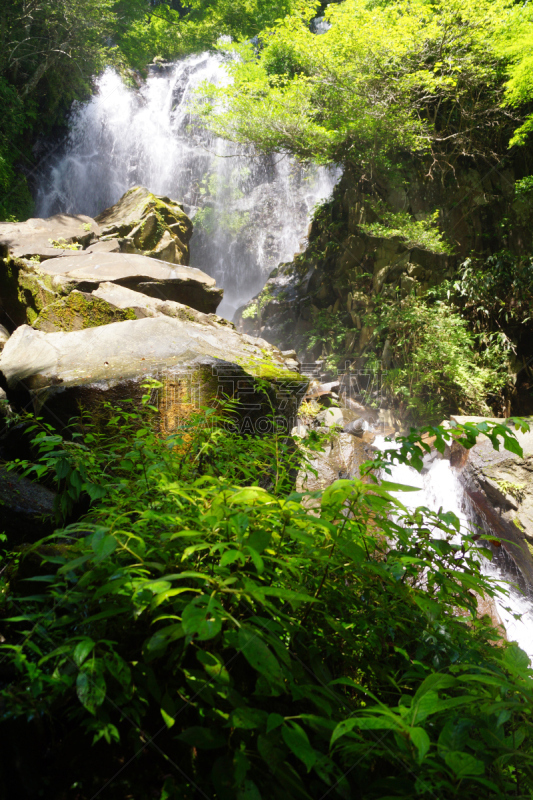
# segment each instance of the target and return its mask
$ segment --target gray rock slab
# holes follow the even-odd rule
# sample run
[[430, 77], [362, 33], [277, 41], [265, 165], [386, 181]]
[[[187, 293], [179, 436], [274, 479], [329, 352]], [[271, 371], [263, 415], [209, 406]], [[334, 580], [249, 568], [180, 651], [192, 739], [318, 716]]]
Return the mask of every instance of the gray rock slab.
[[[176, 384], [176, 375], [195, 374], [202, 397], [201, 406], [225, 394], [231, 397], [243, 392], [244, 414], [250, 416], [270, 414], [254, 396], [254, 379], [259, 376], [271, 383], [271, 401], [285, 419], [295, 418], [298, 400], [307, 387], [307, 379], [287, 370], [282, 353], [269, 344], [245, 337], [225, 325], [207, 325], [166, 316], [137, 319], [66, 333], [44, 333], [25, 325], [19, 327], [8, 341], [0, 358], [0, 369], [7, 382], [9, 399], [21, 391], [32, 396], [35, 410], [40, 413], [43, 409], [57, 419], [65, 421], [75, 415], [77, 406], [81, 403], [89, 409], [102, 400], [124, 400], [139, 394], [139, 386], [145, 378], [156, 377], [166, 386]], [[248, 376], [253, 381], [243, 388], [239, 383]]]
[[[510, 544], [504, 545], [519, 567], [529, 586], [533, 586], [533, 432], [523, 433], [512, 429], [523, 451], [523, 458], [501, 447], [496, 451], [487, 437], [480, 436], [475, 446], [467, 451], [456, 443], [451, 450], [451, 461], [461, 468], [460, 478], [478, 514], [485, 524], [486, 529], [507, 540]], [[478, 417], [451, 417], [455, 422], [479, 422], [485, 419]], [[504, 419], [487, 420], [504, 424]]]
[[75, 282], [81, 286], [97, 285], [104, 282], [116, 282], [134, 289], [138, 288], [142, 293], [159, 299], [179, 302], [206, 313], [213, 313], [222, 299], [223, 290], [216, 287], [216, 281], [205, 273], [198, 269], [181, 265], [170, 265], [166, 262], [140, 255], [111, 252], [92, 252], [46, 262], [39, 267], [43, 273]]
[[111, 239], [109, 240], [99, 241], [94, 244], [90, 245], [84, 252], [84, 254], [96, 253], [100, 254], [107, 253], [121, 253], [121, 248], [120, 243], [118, 239]]
[[24, 222], [16, 223], [0, 223], [0, 256], [4, 257], [9, 256], [16, 258], [29, 258], [37, 256], [43, 259], [57, 258], [66, 255], [72, 256], [74, 251], [52, 246], [52, 241], [71, 243], [79, 242], [88, 244], [94, 237], [99, 235], [100, 228], [93, 218], [83, 215], [58, 214], [47, 219], [32, 218]]
[[331, 407], [319, 412], [316, 416], [316, 421], [321, 424], [329, 428], [332, 427], [339, 427], [344, 428], [345, 423], [343, 413], [341, 409], [336, 407]]
[[123, 310], [131, 308], [139, 313], [139, 318], [150, 316], [167, 316], [208, 325], [224, 325], [234, 329], [234, 324], [215, 314], [206, 314], [190, 307], [177, 302], [165, 300], [149, 296], [116, 283], [105, 282], [92, 292], [93, 296], [105, 301], [111, 305]]

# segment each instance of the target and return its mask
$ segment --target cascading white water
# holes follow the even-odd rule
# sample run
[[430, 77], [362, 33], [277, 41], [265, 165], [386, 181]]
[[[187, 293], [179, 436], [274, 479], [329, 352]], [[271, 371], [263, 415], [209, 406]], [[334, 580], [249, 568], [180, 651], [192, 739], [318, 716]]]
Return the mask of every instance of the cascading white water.
[[[448, 460], [439, 458], [435, 453], [425, 457], [425, 468], [422, 474], [405, 465], [397, 464], [391, 467], [391, 475], [386, 478], [392, 482], [420, 488], [419, 492], [397, 493], [396, 497], [410, 510], [420, 507], [425, 507], [435, 511], [441, 509], [453, 512], [459, 519], [463, 530], [473, 530], [473, 517], [462, 486]], [[495, 606], [509, 640], [516, 641], [528, 656], [533, 665], [533, 609], [530, 598], [523, 594], [516, 586], [517, 580], [516, 570], [510, 560], [503, 555], [492, 563], [480, 555], [483, 574], [494, 579], [506, 593], [495, 597]], [[377, 436], [373, 444], [380, 450], [395, 449], [394, 442], [386, 442], [383, 436]]]
[[197, 125], [189, 110], [192, 93], [204, 80], [220, 84], [229, 80], [222, 55], [207, 53], [190, 57], [172, 65], [153, 66], [146, 81], [137, 88], [128, 88], [117, 73], [109, 69], [98, 79], [96, 92], [89, 102], [75, 105], [71, 113], [69, 138], [63, 149], [49, 165], [37, 193], [37, 213], [44, 218], [60, 212], [83, 213], [93, 216], [115, 203], [128, 188], [141, 184], [157, 194], [169, 196], [185, 204], [185, 209], [195, 221], [195, 232], [191, 244], [191, 265], [199, 267], [214, 277], [226, 293], [219, 312], [230, 319], [235, 310], [262, 288], [271, 270], [281, 262], [291, 260], [301, 247], [313, 207], [328, 197], [340, 175], [339, 169], [305, 168], [287, 156], [260, 156], [212, 136]]

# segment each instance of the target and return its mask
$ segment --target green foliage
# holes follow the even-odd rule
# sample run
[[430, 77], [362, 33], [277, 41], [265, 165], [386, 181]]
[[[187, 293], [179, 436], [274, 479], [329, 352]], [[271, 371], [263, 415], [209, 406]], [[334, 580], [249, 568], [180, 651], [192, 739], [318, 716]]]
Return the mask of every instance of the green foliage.
[[[533, 257], [518, 257], [507, 250], [502, 250], [482, 260], [478, 258], [468, 258], [461, 266], [460, 278], [453, 285], [454, 290], [465, 305], [465, 312], [477, 328], [484, 331], [500, 331], [504, 343], [510, 349], [510, 343], [503, 329], [525, 325], [531, 321], [531, 311], [533, 300]], [[526, 195], [525, 188], [526, 184], [522, 183], [521, 196]]]
[[[507, 60], [507, 81], [505, 87], [504, 103], [508, 106], [515, 109], [529, 105], [533, 96], [533, 82], [531, 76], [531, 71], [533, 64], [533, 58], [531, 54], [531, 48], [533, 41], [533, 17], [531, 7], [527, 3], [522, 5], [509, 8], [504, 18], [496, 41], [498, 52]], [[509, 142], [509, 146], [524, 145], [533, 129], [533, 116], [529, 112], [525, 119], [517, 129]]]
[[424, 299], [411, 296], [397, 304], [383, 305], [373, 315], [383, 339], [388, 337], [393, 359], [391, 367], [384, 376], [384, 388], [392, 403], [400, 412], [418, 421], [439, 420], [453, 412], [485, 415], [490, 414], [489, 397], [498, 393], [506, 384], [508, 379], [501, 349], [495, 345], [487, 347], [483, 353], [476, 352], [477, 338], [469, 331], [467, 323], [454, 307], [439, 301], [431, 305]]
[[252, 319], [260, 318], [263, 308], [273, 299], [272, 286], [267, 283], [254, 302], [250, 303], [244, 310], [242, 313], [242, 318], [245, 319], [249, 318]]
[[338, 366], [339, 358], [346, 354], [346, 339], [348, 332], [346, 321], [346, 314], [338, 311], [334, 312], [330, 309], [317, 309], [313, 315], [312, 327], [307, 334], [307, 348], [316, 352], [317, 347], [321, 348], [319, 357], [325, 357], [327, 369], [333, 369]]
[[349, 0], [329, 4], [326, 13], [332, 29], [319, 37], [309, 31], [309, 20], [316, 12], [316, 4], [305, 4], [262, 35], [260, 53], [251, 44], [236, 48], [240, 57], [229, 64], [233, 85], [219, 88], [204, 86], [200, 111], [214, 131], [238, 142], [252, 144], [262, 151], [290, 151], [302, 159], [323, 162], [350, 162], [368, 170], [391, 170], [399, 153], [432, 154], [433, 170], [445, 153], [449, 157], [494, 153], [494, 143], [487, 131], [487, 122], [508, 126], [508, 117], [501, 109], [506, 62], [496, 38], [513, 0], [447, 0], [433, 5], [424, 0], [378, 3], [365, 0]]
[[128, 63], [142, 70], [154, 56], [170, 59], [214, 48], [222, 37], [230, 37], [237, 40], [251, 38], [291, 11], [295, 5], [294, 0], [193, 0], [177, 10], [163, 3], [148, 8], [145, 15], [133, 23], [120, 38], [120, 50], [126, 57]]
[[[86, 518], [26, 550], [3, 598], [1, 650], [12, 675], [0, 691], [4, 732], [17, 720], [25, 720], [25, 733], [40, 736], [49, 760], [58, 750], [62, 768], [52, 775], [45, 763], [39, 778], [49, 798], [60, 798], [75, 780], [78, 797], [89, 797], [127, 761], [128, 774], [108, 787], [111, 797], [135, 796], [190, 797], [197, 791], [210, 798], [319, 798], [325, 796], [410, 797], [504, 798], [533, 790], [531, 740], [533, 681], [525, 654], [514, 645], [495, 647], [496, 631], [476, 617], [476, 592], [492, 596], [495, 588], [480, 574], [478, 549], [454, 515], [419, 509], [411, 514], [390, 493], [402, 489], [395, 484], [341, 480], [312, 497], [316, 508], [308, 510], [308, 497], [291, 491], [280, 438], [242, 440], [219, 425], [187, 428], [164, 440], [154, 433], [147, 415], [117, 409], [104, 432], [87, 425], [74, 442], [51, 441], [49, 430], [37, 434], [45, 457], [36, 467], [53, 468], [60, 485], [65, 479], [64, 460], [75, 459], [106, 491]], [[485, 425], [435, 431], [439, 442], [454, 437], [470, 445], [481, 431], [516, 448], [510, 429]], [[391, 456], [408, 461], [413, 449], [421, 454], [414, 431]], [[268, 452], [269, 490], [249, 480]], [[165, 755], [150, 761], [147, 774], [141, 750]], [[61, 758], [62, 748], [73, 743], [72, 760]], [[62, 729], [61, 739], [48, 734]]]
[[380, 221], [372, 223], [366, 223], [359, 225], [363, 230], [373, 235], [389, 238], [398, 236], [406, 240], [406, 244], [411, 247], [418, 246], [436, 253], [452, 254], [453, 247], [446, 241], [444, 235], [438, 228], [439, 210], [436, 211], [425, 220], [415, 220], [406, 212], [392, 212], [381, 210], [379, 214]]

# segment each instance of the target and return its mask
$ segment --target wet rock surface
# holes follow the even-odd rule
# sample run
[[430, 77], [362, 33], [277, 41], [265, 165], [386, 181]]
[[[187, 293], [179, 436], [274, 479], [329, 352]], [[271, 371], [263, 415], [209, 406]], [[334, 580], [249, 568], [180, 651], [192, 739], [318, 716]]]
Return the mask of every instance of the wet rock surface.
[[[523, 451], [523, 458], [506, 450], [501, 446], [497, 452], [487, 437], [479, 437], [475, 446], [468, 451], [456, 444], [451, 453], [451, 462], [460, 472], [460, 479], [479, 521], [486, 531], [502, 539], [503, 545], [516, 563], [529, 586], [533, 589], [533, 431], [523, 433], [513, 430]], [[451, 420], [459, 423], [479, 421], [483, 418], [454, 416]], [[502, 424], [506, 420], [496, 420]]]

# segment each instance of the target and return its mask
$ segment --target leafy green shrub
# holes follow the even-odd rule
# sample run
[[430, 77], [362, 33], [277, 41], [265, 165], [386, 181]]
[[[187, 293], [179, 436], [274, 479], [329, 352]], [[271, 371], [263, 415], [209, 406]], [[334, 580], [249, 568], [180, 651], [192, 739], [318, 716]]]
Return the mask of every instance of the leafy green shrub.
[[460, 278], [454, 285], [454, 289], [465, 304], [465, 311], [479, 330], [490, 330], [497, 328], [524, 325], [532, 320], [531, 312], [533, 301], [533, 257], [520, 258], [505, 249], [490, 256], [483, 261], [473, 258], [467, 259], [462, 263]]
[[[45, 429], [38, 434], [45, 457], [35, 467], [53, 471], [65, 490], [76, 488], [81, 466], [102, 495], [84, 519], [18, 555], [18, 567], [9, 566], [2, 596], [3, 682], [0, 695], [4, 739], [3, 770], [24, 767], [28, 743], [39, 784], [34, 796], [91, 798], [105, 785], [109, 797], [244, 798], [402, 797], [499, 798], [529, 795], [533, 787], [531, 743], [533, 683], [526, 656], [514, 645], [495, 646], [497, 632], [476, 616], [476, 592], [493, 596], [494, 588], [480, 573], [476, 548], [454, 515], [418, 510], [411, 514], [389, 494], [399, 486], [343, 480], [312, 496], [316, 507], [307, 509], [308, 497], [290, 490], [291, 448], [282, 438], [240, 440], [219, 424], [179, 431], [165, 439], [155, 434], [145, 416], [118, 409], [105, 432], [86, 426], [74, 442], [64, 444]], [[411, 436], [398, 455], [418, 466], [421, 452]], [[269, 491], [249, 479], [269, 461]], [[468, 446], [482, 427], [471, 426], [457, 433]], [[434, 429], [439, 448], [450, 432]], [[503, 425], [492, 434], [513, 441]], [[24, 797], [19, 772], [12, 785]]]
[[507, 382], [506, 365], [500, 349], [493, 347], [480, 354], [475, 351], [476, 336], [469, 331], [467, 323], [453, 306], [440, 302], [429, 304], [426, 300], [412, 296], [397, 304], [380, 307], [379, 323], [382, 336], [388, 336], [394, 362], [384, 377], [384, 387], [392, 403], [404, 414], [416, 420], [437, 421], [452, 412], [490, 415], [489, 395], [498, 393]]
[[373, 235], [389, 238], [398, 236], [406, 240], [407, 246], [411, 247], [418, 246], [436, 253], [452, 254], [454, 248], [446, 241], [443, 233], [439, 230], [438, 225], [439, 212], [437, 210], [425, 220], [415, 220], [406, 212], [398, 212], [380, 211], [381, 220], [377, 222], [361, 224], [360, 227], [365, 231]]

